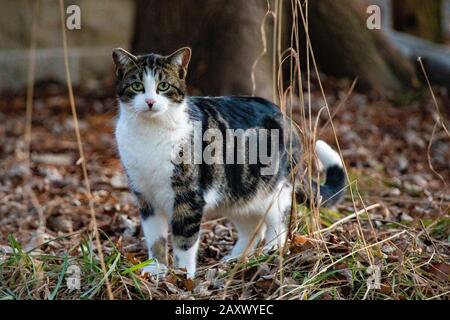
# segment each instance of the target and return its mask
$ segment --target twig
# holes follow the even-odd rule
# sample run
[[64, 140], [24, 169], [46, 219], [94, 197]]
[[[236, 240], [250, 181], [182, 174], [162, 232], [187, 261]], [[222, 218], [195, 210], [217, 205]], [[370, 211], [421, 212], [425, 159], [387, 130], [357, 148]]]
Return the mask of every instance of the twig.
[[341, 108], [341, 107], [345, 105], [345, 104], [348, 100], [352, 94], [355, 87], [358, 79], [356, 78], [355, 78], [352, 83], [350, 87], [347, 91], [345, 96], [338, 104], [334, 109], [332, 115], [331, 113], [331, 118], [329, 118], [321, 128], [318, 133], [318, 137], [319, 136], [323, 133], [324, 130], [332, 120]]
[[38, 213], [38, 218], [39, 224], [36, 237], [37, 239], [37, 244], [42, 244], [42, 235], [45, 230], [45, 218], [43, 210], [36, 195], [31, 187], [29, 182], [31, 175], [31, 158], [30, 154], [31, 150], [31, 140], [32, 122], [34, 93], [34, 86], [36, 63], [36, 47], [37, 41], [40, 1], [38, 0], [34, 2], [32, 13], [32, 23], [30, 40], [29, 61], [27, 75], [26, 107], [25, 129], [24, 140], [25, 144], [24, 151], [26, 170], [24, 185], [26, 193], [30, 198], [31, 203]]
[[380, 207], [380, 204], [374, 204], [366, 208], [360, 210], [343, 218], [338, 221], [334, 223], [330, 226], [326, 228], [313, 232], [312, 235], [316, 235], [315, 234], [327, 232], [333, 229], [339, 225], [344, 223], [356, 217], [373, 209]]
[[427, 300], [431, 300], [436, 299], [442, 296], [446, 296], [450, 295], [450, 291], [445, 291], [447, 292], [444, 292], [440, 294], [434, 296], [426, 299]]
[[32, 14], [32, 25], [30, 43], [29, 58], [29, 62], [27, 76], [26, 108], [25, 130], [25, 134], [24, 138], [25, 142], [25, 159], [27, 167], [27, 175], [29, 174], [30, 168], [30, 151], [31, 139], [32, 117], [34, 94], [34, 88], [35, 70], [36, 64], [35, 60], [36, 50], [36, 43], [38, 27], [38, 17], [39, 7], [40, 1], [36, 0], [34, 3]]
[[270, 9], [270, 5], [268, 1], [267, 4], [267, 11], [262, 21], [260, 29], [261, 29], [261, 36], [263, 48], [261, 52], [255, 60], [252, 65], [251, 71], [252, 91], [252, 96], [254, 96], [256, 91], [256, 86], [255, 73], [256, 67], [258, 63], [264, 56], [267, 52], [267, 42], [265, 28], [265, 24], [267, 17], [271, 16], [275, 18], [275, 13]]
[[431, 155], [430, 157], [431, 148], [437, 125], [439, 122], [450, 139], [450, 134], [445, 124], [441, 113], [432, 87], [421, 57], [418, 57], [417, 61], [420, 65], [428, 86], [437, 112], [438, 118], [433, 128], [432, 134], [428, 145], [427, 152], [428, 164], [433, 173], [437, 175], [447, 188], [447, 184], [443, 176], [438, 172], [434, 168], [431, 161]]
[[74, 124], [81, 164], [89, 205], [89, 209], [95, 238], [95, 242], [98, 253], [102, 271], [104, 275], [108, 297], [110, 300], [114, 300], [106, 268], [101, 244], [95, 214], [93, 201], [86, 163], [86, 157], [85, 157], [82, 143], [77, 114], [72, 86], [68, 58], [68, 49], [65, 25], [64, 6], [63, 0], [60, 0], [60, 12], [61, 18], [62, 36], [64, 55], [65, 72], [66, 74], [70, 105], [72, 113]]
[[422, 61], [422, 57], [418, 57], [418, 61], [420, 65], [425, 78], [431, 94], [434, 104], [436, 108], [437, 113], [439, 117], [440, 124], [441, 124], [448, 137], [450, 138], [450, 133], [444, 122], [443, 117], [439, 108], [436, 97], [433, 90], [427, 73]]
[[426, 236], [431, 243], [434, 249], [434, 250], [439, 257], [441, 260], [442, 258], [442, 256], [441, 256], [437, 247], [435, 243], [429, 233], [425, 225], [424, 224], [422, 219], [419, 219], [421, 226]]
[[[314, 69], [318, 82], [321, 94], [324, 100], [327, 113], [330, 120], [330, 124], [332, 129], [335, 140], [339, 155], [343, 164], [343, 168], [348, 184], [350, 181], [350, 177], [346, 166], [344, 161], [343, 156], [338, 137], [337, 136], [337, 131], [334, 124], [326, 95], [323, 86], [314, 53], [305, 18], [301, 4], [299, 7], [303, 25], [305, 27], [306, 41], [306, 45], [308, 49], [308, 57], [310, 53]], [[362, 240], [365, 246], [367, 246], [367, 242], [363, 232], [361, 222], [357, 218], [359, 231], [361, 235]], [[352, 189], [350, 187], [349, 190], [352, 201], [355, 211], [357, 211], [355, 197]], [[369, 251], [367, 251], [367, 255], [372, 266], [374, 260]]]

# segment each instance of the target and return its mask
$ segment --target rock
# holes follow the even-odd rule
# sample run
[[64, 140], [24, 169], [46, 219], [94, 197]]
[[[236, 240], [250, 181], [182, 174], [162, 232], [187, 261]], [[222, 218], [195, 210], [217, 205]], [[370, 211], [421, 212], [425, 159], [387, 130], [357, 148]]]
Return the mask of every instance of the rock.
[[25, 176], [28, 172], [29, 171], [27, 166], [23, 164], [16, 164], [12, 166], [8, 172], [7, 176], [10, 178], [21, 178]]
[[66, 215], [59, 215], [55, 217], [49, 217], [48, 221], [49, 227], [56, 231], [60, 231], [69, 233], [73, 232], [73, 225], [72, 220], [69, 215], [65, 214]]
[[423, 189], [424, 187], [425, 189], [428, 185], [428, 181], [422, 176], [424, 175], [416, 174], [412, 176], [411, 179], [413, 183]]
[[388, 191], [389, 196], [396, 197], [396, 196], [400, 196], [401, 192], [398, 188], [394, 188], [390, 189], [389, 193]]
[[414, 145], [419, 147], [420, 148], [425, 148], [426, 146], [426, 144], [424, 140], [420, 137], [416, 131], [412, 130], [408, 130], [404, 133], [404, 137], [407, 143], [410, 145], [414, 146]]
[[392, 197], [396, 197], [401, 195], [401, 190], [395, 187], [382, 192], [382, 196]]
[[397, 170], [401, 172], [405, 172], [408, 169], [409, 163], [408, 159], [405, 156], [401, 155], [395, 159], [395, 164], [397, 168]]
[[45, 167], [45, 169], [43, 170], [46, 177], [50, 182], [61, 182], [63, 179], [63, 177], [57, 168], [53, 167]]
[[405, 182], [404, 185], [404, 187], [406, 191], [410, 196], [417, 197], [422, 193], [422, 188], [414, 184], [408, 183], [410, 182]]
[[400, 220], [403, 221], [408, 222], [412, 222], [414, 219], [409, 215], [403, 212], [401, 212], [400, 216]]
[[13, 249], [9, 246], [4, 245], [0, 245], [0, 261], [5, 260], [7, 256], [13, 252]]

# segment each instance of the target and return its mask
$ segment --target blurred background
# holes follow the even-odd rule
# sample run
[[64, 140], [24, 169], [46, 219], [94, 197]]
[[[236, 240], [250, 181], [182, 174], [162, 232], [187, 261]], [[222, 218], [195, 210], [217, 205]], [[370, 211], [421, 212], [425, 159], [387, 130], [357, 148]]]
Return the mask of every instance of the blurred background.
[[[68, 35], [73, 83], [91, 87], [111, 76], [110, 52], [113, 47], [123, 47], [135, 53], [159, 52], [167, 54], [184, 45], [191, 46], [194, 51], [190, 75], [190, 86], [204, 94], [252, 94], [251, 69], [253, 64], [262, 51], [261, 25], [264, 21], [267, 51], [256, 69], [257, 94], [266, 95], [273, 86], [273, 68], [272, 61], [279, 62], [280, 56], [291, 44], [293, 13], [291, 1], [225, 1], [215, 0], [198, 2], [194, 11], [190, 1], [122, 0], [77, 0], [66, 3], [66, 8], [70, 5], [77, 5], [80, 9], [80, 29], [69, 30]], [[419, 1], [381, 0], [336, 1], [325, 0], [309, 2], [310, 35], [317, 60], [323, 72], [341, 77], [358, 78], [359, 86], [374, 89], [382, 93], [390, 90], [398, 91], [413, 82], [410, 68], [417, 66], [414, 60], [419, 55], [432, 61], [430, 74], [441, 84], [449, 86], [448, 47], [444, 48], [450, 37], [450, 2], [446, 0]], [[0, 63], [0, 88], [19, 88], [26, 83], [34, 0], [2, 1], [0, 38], [1, 42]], [[34, 16], [37, 21], [36, 58], [36, 82], [49, 80], [64, 81], [61, 35], [60, 9], [55, 0], [43, 0]], [[368, 7], [375, 4], [381, 9], [375, 21], [380, 29], [369, 29], [367, 24], [373, 12]], [[302, 22], [297, 20], [296, 27], [302, 29]], [[280, 15], [275, 24], [274, 14]], [[272, 13], [266, 18], [268, 7]], [[302, 59], [307, 55], [299, 53]], [[272, 42], [276, 38], [275, 49]], [[306, 39], [301, 39], [302, 47]], [[239, 70], [238, 78], [235, 70]]]
[[[304, 211], [298, 218], [295, 230], [298, 234], [309, 234], [369, 205], [376, 204], [364, 221], [350, 222], [326, 237], [327, 245], [340, 247], [327, 252], [330, 256], [351, 250], [362, 243], [373, 243], [406, 229], [387, 249], [348, 264], [362, 265], [382, 259], [395, 276], [382, 291], [371, 292], [373, 298], [418, 298], [439, 296], [448, 291], [450, 234], [450, 191], [450, 136], [449, 132], [450, 100], [450, 0], [245, 0], [82, 0], [64, 1], [63, 22], [58, 0], [0, 0], [0, 252], [11, 253], [18, 242], [25, 249], [38, 248], [39, 253], [54, 257], [69, 254], [76, 260], [80, 253], [73, 249], [85, 241], [92, 222], [89, 204], [91, 199], [108, 265], [121, 253], [119, 265], [128, 267], [146, 258], [144, 244], [135, 238], [140, 236], [139, 216], [116, 152], [114, 121], [118, 111], [114, 88], [115, 78], [111, 55], [112, 48], [122, 47], [135, 54], [153, 52], [168, 54], [183, 46], [192, 46], [193, 52], [187, 78], [190, 95], [259, 95], [276, 102], [299, 126], [307, 155], [312, 138], [321, 138], [336, 147], [338, 142], [348, 170], [351, 191], [336, 210], [321, 211], [320, 216]], [[227, 220], [205, 225], [199, 265], [212, 265], [230, 250], [237, 234]], [[352, 290], [343, 275], [344, 289], [331, 292], [337, 280], [325, 277], [307, 293], [321, 298], [362, 298], [365, 290]], [[81, 159], [68, 91], [64, 61], [62, 21], [66, 29], [70, 73], [85, 159]], [[26, 282], [0, 283], [0, 296], [21, 298], [47, 298], [49, 294], [45, 286], [27, 293]], [[271, 298], [273, 285], [264, 278], [261, 286], [231, 289], [233, 297]], [[49, 259], [40, 261], [49, 269], [47, 284], [57, 297], [78, 298], [77, 294], [54, 290], [62, 261]], [[123, 274], [110, 276], [117, 298], [143, 297], [135, 280], [127, 282], [134, 290], [122, 291]], [[0, 275], [5, 279], [15, 279], [16, 262], [3, 263], [0, 253]], [[294, 285], [303, 283], [303, 272], [296, 259], [295, 272], [286, 267], [286, 275]], [[106, 298], [101, 283], [96, 289], [84, 288], [87, 297]], [[83, 272], [100, 281], [97, 267], [84, 266]], [[308, 250], [303, 241], [293, 241], [293, 253]], [[91, 191], [87, 192], [81, 165], [85, 160]], [[24, 263], [22, 273], [32, 278], [36, 276]], [[188, 291], [175, 294], [185, 298], [193, 294]], [[166, 293], [155, 290], [154, 297], [165, 297]], [[411, 261], [412, 269], [402, 267], [405, 260]], [[271, 265], [262, 272], [270, 273], [277, 268]], [[313, 268], [305, 264], [305, 276]]]

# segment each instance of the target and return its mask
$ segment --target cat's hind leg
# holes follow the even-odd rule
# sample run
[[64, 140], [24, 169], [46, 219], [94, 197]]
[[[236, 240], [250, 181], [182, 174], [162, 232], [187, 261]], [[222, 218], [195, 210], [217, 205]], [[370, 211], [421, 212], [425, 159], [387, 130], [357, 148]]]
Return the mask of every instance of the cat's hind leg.
[[280, 248], [284, 245], [286, 238], [287, 234], [287, 229], [284, 223], [283, 218], [283, 213], [277, 208], [273, 208], [268, 211], [265, 219], [266, 223], [265, 241], [264, 250], [267, 251], [274, 249]]
[[291, 206], [292, 192], [292, 187], [283, 187], [280, 191], [276, 193], [265, 214], [266, 229], [265, 236], [265, 243], [264, 250], [267, 251], [274, 249], [280, 248], [284, 246], [287, 235], [286, 217], [288, 213]]
[[247, 255], [251, 254], [256, 246], [260, 240], [264, 237], [265, 225], [264, 220], [260, 223], [261, 217], [257, 216], [246, 216], [244, 217], [233, 217], [232, 220], [238, 232], [238, 239], [232, 250], [230, 254], [229, 254], [223, 258], [224, 261], [240, 258], [242, 254], [247, 253]]

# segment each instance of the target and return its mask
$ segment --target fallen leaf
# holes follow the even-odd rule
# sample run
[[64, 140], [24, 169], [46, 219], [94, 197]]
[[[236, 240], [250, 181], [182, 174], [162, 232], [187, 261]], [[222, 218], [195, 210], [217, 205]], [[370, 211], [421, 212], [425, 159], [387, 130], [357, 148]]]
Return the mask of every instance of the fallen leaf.
[[266, 291], [268, 291], [272, 286], [274, 282], [273, 279], [258, 279], [256, 283], [256, 285], [257, 287]]
[[195, 288], [195, 284], [193, 280], [191, 279], [184, 279], [183, 281], [183, 285], [186, 290], [191, 291]]
[[444, 263], [436, 263], [431, 265], [430, 272], [432, 273], [444, 281], [450, 281], [450, 264]]
[[296, 233], [293, 237], [293, 242], [294, 244], [299, 246], [303, 245], [308, 242], [307, 238], [301, 235], [297, 234]]
[[193, 293], [200, 296], [204, 298], [209, 296], [213, 293], [209, 290], [208, 289], [211, 283], [209, 281], [205, 281], [200, 283], [194, 288], [194, 289]]

